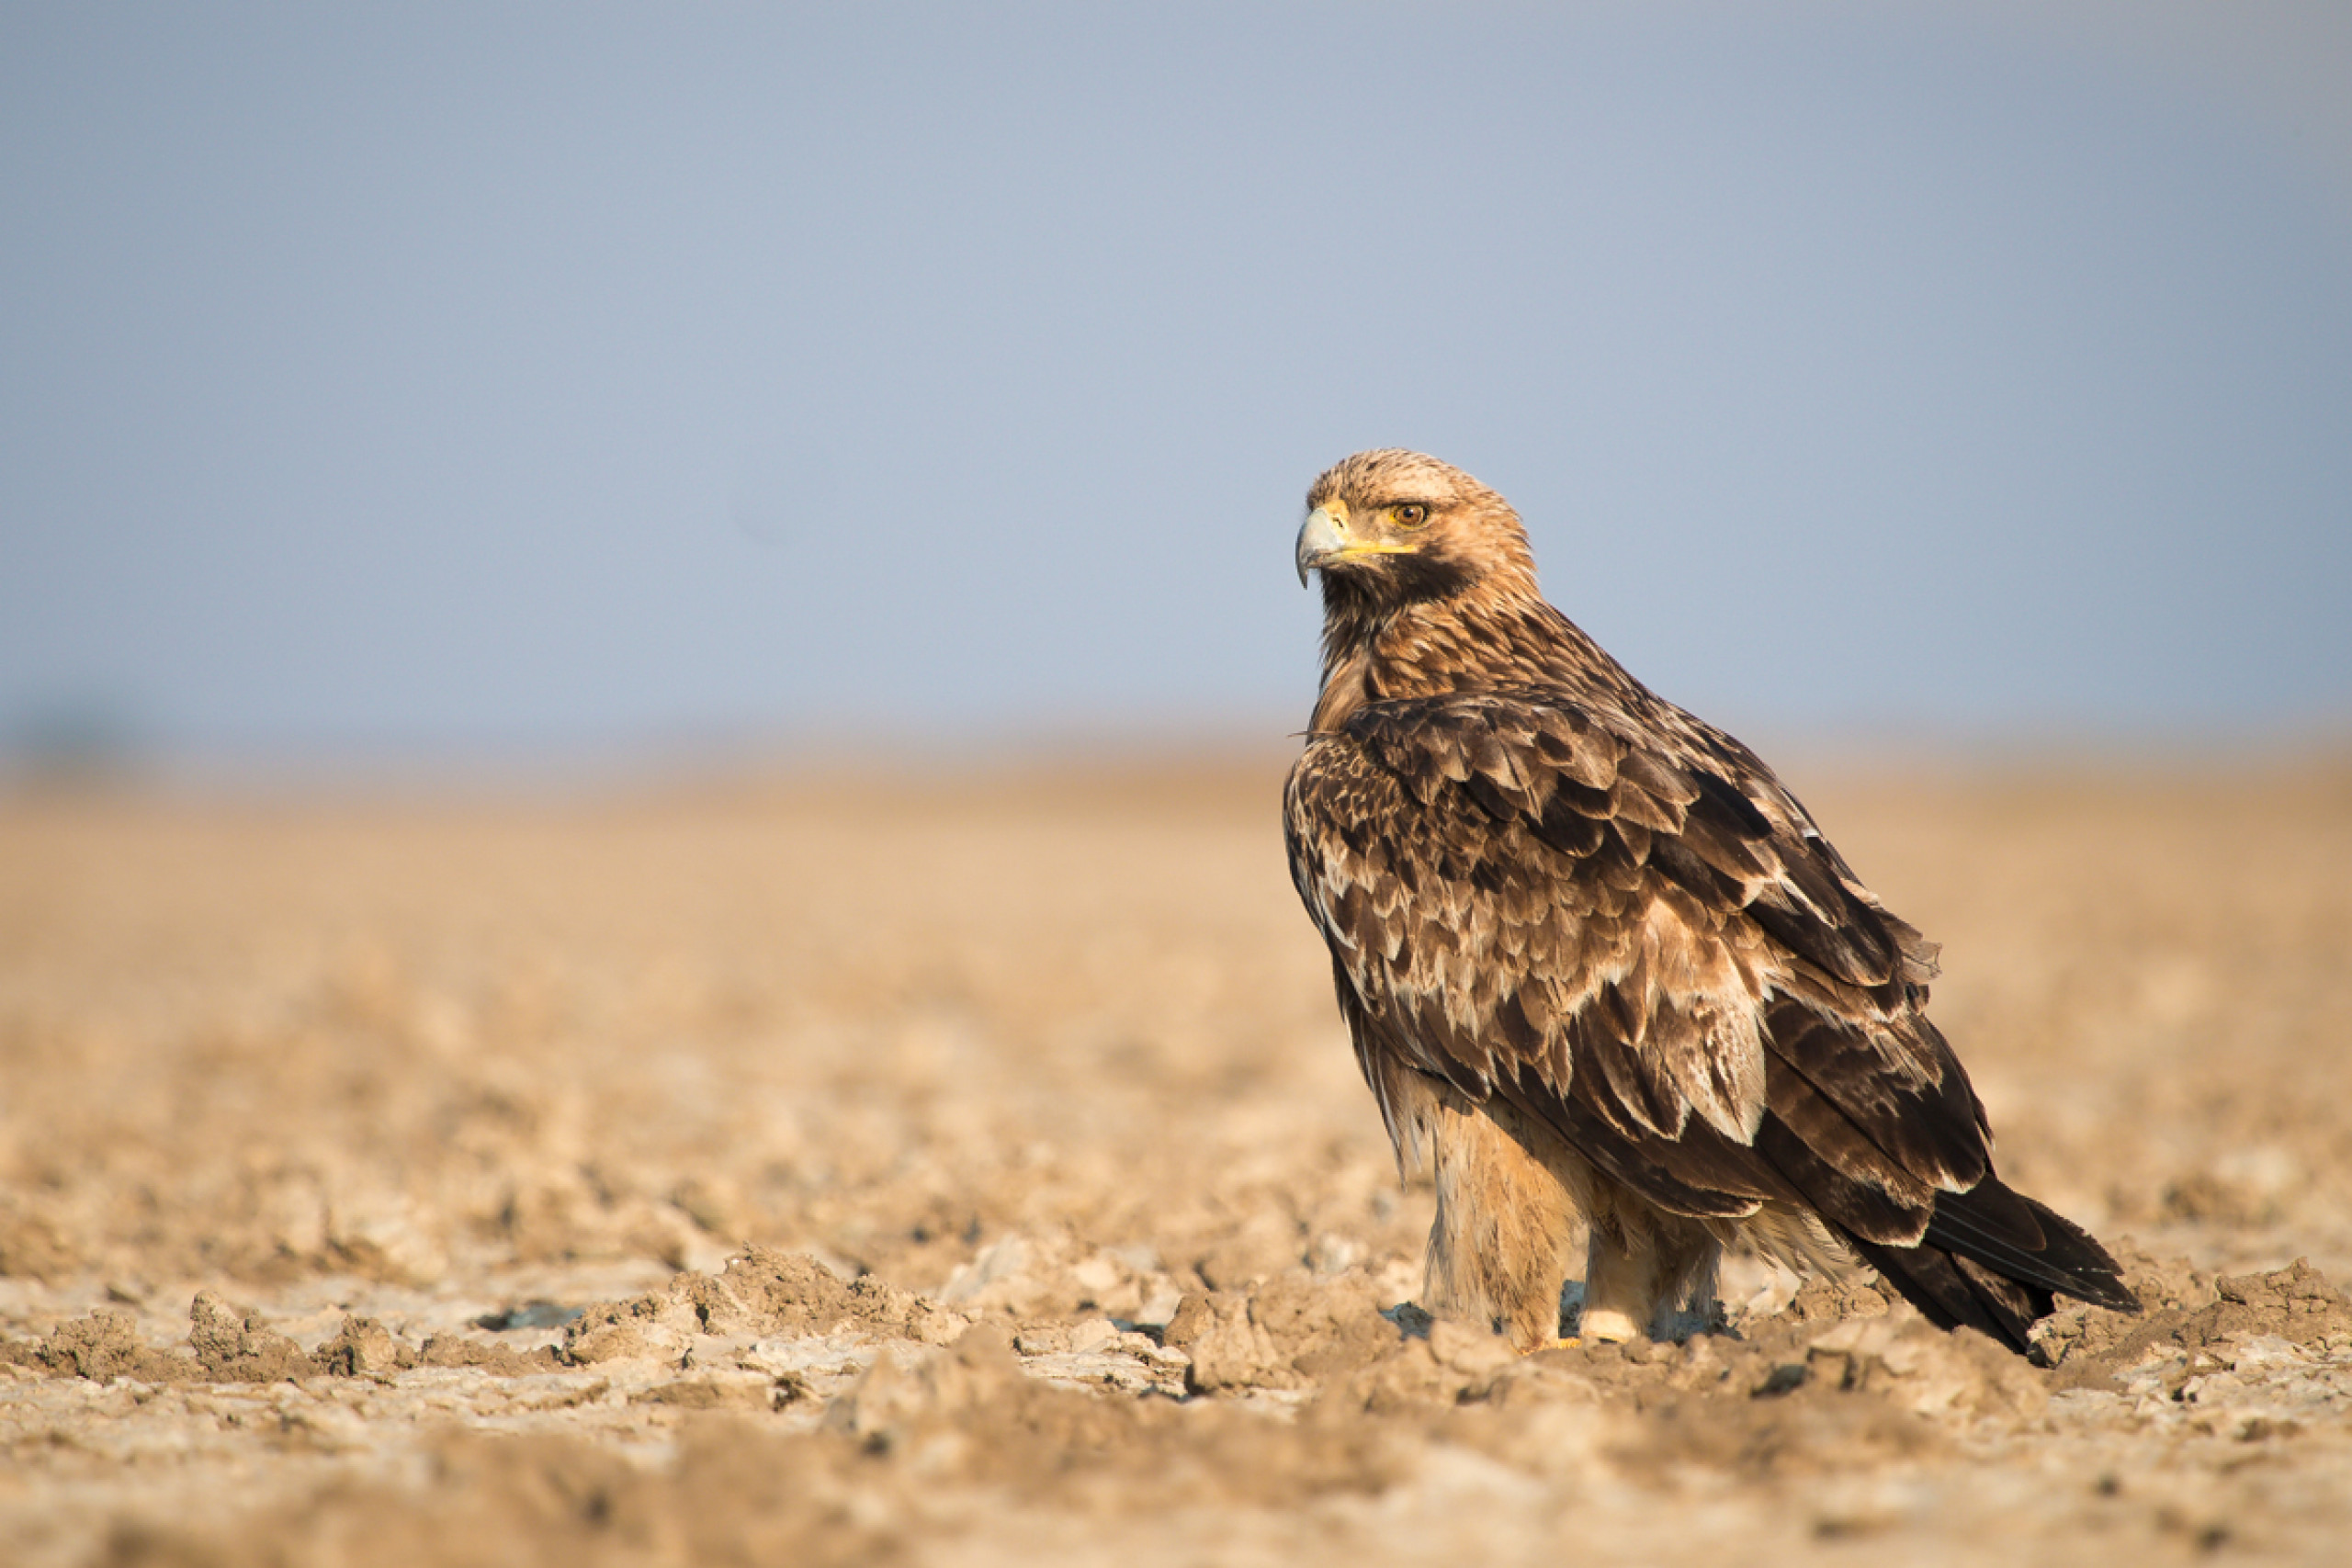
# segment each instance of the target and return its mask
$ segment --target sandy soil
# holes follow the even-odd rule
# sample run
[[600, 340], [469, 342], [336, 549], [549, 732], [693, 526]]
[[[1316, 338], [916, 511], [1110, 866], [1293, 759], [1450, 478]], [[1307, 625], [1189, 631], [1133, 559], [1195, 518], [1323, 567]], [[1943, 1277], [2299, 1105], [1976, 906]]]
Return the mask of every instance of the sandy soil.
[[2352, 1280], [2352, 771], [2338, 763], [2193, 779], [2143, 770], [1900, 778], [1795, 771], [1795, 784], [1888, 901], [1947, 945], [1936, 1008], [1992, 1109], [2007, 1177], [2090, 1225], [2130, 1258], [2148, 1314], [2061, 1314], [2035, 1366], [1893, 1309], [1863, 1282], [1805, 1287], [1751, 1263], [1731, 1272], [1731, 1330], [1673, 1346], [1510, 1356], [1497, 1340], [1412, 1310], [1429, 1194], [1401, 1188], [1330, 1002], [1327, 964], [1286, 884], [1272, 760], [1233, 765], [908, 776], [490, 805], [24, 795], [0, 807], [0, 1560], [17, 1564], [736, 1562], [1855, 1562], [2339, 1561], [2352, 1532], [2352, 1307], [2329, 1281]]

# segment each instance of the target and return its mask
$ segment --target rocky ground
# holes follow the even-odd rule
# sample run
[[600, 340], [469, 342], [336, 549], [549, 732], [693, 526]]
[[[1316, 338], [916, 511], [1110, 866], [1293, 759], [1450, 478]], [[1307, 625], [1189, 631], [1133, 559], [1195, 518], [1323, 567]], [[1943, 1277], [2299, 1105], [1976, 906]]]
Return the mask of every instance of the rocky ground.
[[2148, 1313], [2062, 1312], [2031, 1364], [1889, 1305], [1862, 1278], [1803, 1284], [1750, 1262], [1728, 1271], [1728, 1327], [1674, 1346], [1558, 1349], [1532, 1358], [1412, 1307], [1430, 1195], [1401, 1187], [1330, 1001], [1328, 964], [1286, 884], [1272, 759], [1175, 767], [1091, 765], [453, 802], [27, 792], [0, 802], [0, 1553], [17, 1564], [820, 1562], [1772, 1562], [2340, 1561], [2351, 1527], [2352, 1251], [2352, 768], [1792, 771], [1792, 781], [1872, 886], [1946, 947], [1935, 1008], [1993, 1112], [2004, 1175], [2117, 1244]]

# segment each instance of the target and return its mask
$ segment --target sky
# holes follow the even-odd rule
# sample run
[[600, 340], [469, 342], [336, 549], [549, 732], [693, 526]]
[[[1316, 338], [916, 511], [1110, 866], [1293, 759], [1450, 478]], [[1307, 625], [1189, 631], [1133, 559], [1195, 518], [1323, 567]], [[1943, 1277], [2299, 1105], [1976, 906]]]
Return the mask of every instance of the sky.
[[1655, 689], [1747, 738], [2186, 741], [2352, 733], [2352, 13], [2340, 4], [1615, 5], [134, 6], [0, 3], [0, 756], [91, 743], [241, 763], [602, 759], [860, 740], [919, 747], [1046, 735], [1281, 737], [1300, 728], [1313, 693], [1317, 609], [1290, 564], [1306, 486], [1348, 451], [1407, 445], [1464, 466], [1520, 507], [1550, 596]]

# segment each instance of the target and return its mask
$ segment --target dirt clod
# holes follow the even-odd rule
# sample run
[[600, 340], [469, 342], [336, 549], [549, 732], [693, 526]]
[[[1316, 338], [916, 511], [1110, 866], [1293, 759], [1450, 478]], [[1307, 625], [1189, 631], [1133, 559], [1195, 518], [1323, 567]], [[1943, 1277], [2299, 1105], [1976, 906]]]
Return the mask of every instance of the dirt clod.
[[229, 1307], [213, 1292], [198, 1292], [191, 1305], [189, 1344], [207, 1378], [214, 1382], [272, 1382], [308, 1376], [316, 1370], [312, 1359], [293, 1340], [271, 1329], [258, 1313]]
[[187, 1358], [149, 1348], [130, 1314], [102, 1312], [61, 1325], [40, 1344], [39, 1361], [53, 1373], [105, 1383], [122, 1378], [148, 1383], [190, 1382], [202, 1375], [202, 1371]]

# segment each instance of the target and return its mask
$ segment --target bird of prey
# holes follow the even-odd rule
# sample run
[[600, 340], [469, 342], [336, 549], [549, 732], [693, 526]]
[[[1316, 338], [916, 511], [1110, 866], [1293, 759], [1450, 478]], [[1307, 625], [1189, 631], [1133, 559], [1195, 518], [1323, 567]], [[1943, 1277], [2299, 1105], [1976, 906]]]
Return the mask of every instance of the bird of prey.
[[1651, 693], [1540, 594], [1525, 530], [1503, 497], [1454, 467], [1413, 452], [1380, 449], [1347, 457], [1315, 481], [1295, 555], [1301, 580], [1322, 574], [1322, 675], [1308, 736], [1285, 785], [1285, 838], [1295, 885], [1331, 952], [1339, 1004], [1403, 1169], [1435, 1167], [1424, 1306], [1507, 1331], [1522, 1351], [1555, 1343], [1578, 1224], [1587, 1233], [1581, 1335], [1605, 1341], [1656, 1334], [1677, 1308], [1711, 1309], [1722, 1248], [1743, 1244], [1803, 1271], [1847, 1268], [1857, 1255], [1937, 1325], [1973, 1327], [2020, 1351], [2058, 1295], [2136, 1311], [2113, 1259], [2089, 1234], [1997, 1179], [1984, 1107], [1926, 1008], [1938, 950], [1865, 887], [1796, 799], [1745, 745]]

